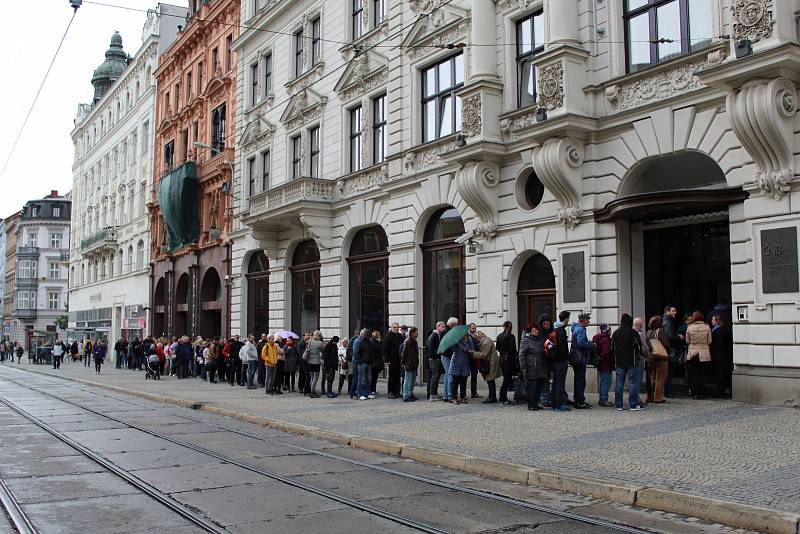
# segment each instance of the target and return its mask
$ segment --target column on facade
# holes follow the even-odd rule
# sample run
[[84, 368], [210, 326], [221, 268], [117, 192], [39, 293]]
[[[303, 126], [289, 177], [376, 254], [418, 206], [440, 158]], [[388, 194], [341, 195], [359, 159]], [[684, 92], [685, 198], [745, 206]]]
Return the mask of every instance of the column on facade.
[[496, 11], [495, 1], [491, 0], [471, 0], [471, 42], [477, 45], [471, 48], [471, 81], [487, 78], [494, 80], [498, 78], [497, 69], [496, 49], [493, 45], [497, 42], [495, 21]]
[[544, 12], [546, 17], [549, 33], [547, 40], [546, 49], [551, 49], [563, 45], [580, 45], [578, 11], [578, 0], [546, 0]]

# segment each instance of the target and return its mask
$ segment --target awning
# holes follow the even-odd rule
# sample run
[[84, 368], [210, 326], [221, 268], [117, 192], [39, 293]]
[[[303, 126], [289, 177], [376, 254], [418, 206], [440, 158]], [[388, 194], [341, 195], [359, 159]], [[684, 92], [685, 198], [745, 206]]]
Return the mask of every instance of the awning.
[[648, 220], [657, 218], [683, 216], [728, 208], [730, 204], [744, 201], [749, 195], [740, 186], [731, 188], [715, 188], [665, 191], [639, 194], [617, 199], [609, 203], [602, 209], [595, 212], [595, 220], [599, 222], [607, 222], [617, 220]]

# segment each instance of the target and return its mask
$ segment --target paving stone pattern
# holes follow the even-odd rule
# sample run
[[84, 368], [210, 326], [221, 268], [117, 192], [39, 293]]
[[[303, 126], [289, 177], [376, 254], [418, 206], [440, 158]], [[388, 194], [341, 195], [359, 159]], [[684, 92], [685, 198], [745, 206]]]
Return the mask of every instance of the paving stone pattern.
[[[614, 480], [662, 487], [689, 493], [800, 513], [800, 409], [744, 405], [733, 401], [677, 399], [638, 413], [594, 406], [591, 410], [556, 413], [549, 411], [530, 413], [522, 406], [481, 405], [477, 400], [465, 406], [423, 402], [403, 403], [382, 397], [361, 403], [347, 399], [311, 399], [295, 393], [267, 398], [261, 390], [248, 390], [223, 384], [209, 384], [197, 379], [178, 380], [168, 376], [158, 382], [144, 380], [143, 373], [105, 368], [99, 377], [89, 368], [68, 364], [58, 371], [40, 365], [34, 369], [67, 377], [81, 378], [136, 390], [207, 403], [245, 413], [351, 434], [393, 440], [401, 443]], [[424, 388], [417, 388], [417, 395], [424, 398]], [[379, 382], [379, 391], [385, 391], [385, 384]]]

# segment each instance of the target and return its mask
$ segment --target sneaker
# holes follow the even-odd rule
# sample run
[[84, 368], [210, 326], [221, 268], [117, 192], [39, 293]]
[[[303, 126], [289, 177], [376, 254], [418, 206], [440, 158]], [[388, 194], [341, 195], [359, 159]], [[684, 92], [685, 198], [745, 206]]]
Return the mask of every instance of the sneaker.
[[412, 401], [414, 400], [409, 397], [405, 397], [404, 399], [403, 397], [403, 402], [414, 402]]
[[582, 403], [574, 405], [575, 409], [590, 409], [591, 407], [592, 406], [584, 402]]
[[484, 400], [483, 399], [482, 404], [492, 404], [497, 403], [497, 401], [496, 399], [488, 398]]
[[432, 396], [428, 398], [428, 402], [437, 402], [439, 399], [433, 396]]
[[375, 399], [376, 397], [376, 395], [374, 393], [369, 395], [366, 397], [369, 399]]
[[361, 396], [357, 399], [361, 401], [366, 401], [367, 399], [367, 397], [363, 396]]
[[561, 405], [561, 406], [551, 409], [556, 412], [568, 412], [572, 410], [566, 405]]
[[617, 408], [616, 406], [616, 411], [623, 411], [623, 407], [622, 406], [618, 406]]
[[528, 409], [530, 411], [540, 411], [542, 408], [539, 406], [529, 406]]
[[632, 411], [642, 411], [645, 409], [644, 406], [640, 405], [635, 405], [637, 406], [630, 407], [629, 410]]

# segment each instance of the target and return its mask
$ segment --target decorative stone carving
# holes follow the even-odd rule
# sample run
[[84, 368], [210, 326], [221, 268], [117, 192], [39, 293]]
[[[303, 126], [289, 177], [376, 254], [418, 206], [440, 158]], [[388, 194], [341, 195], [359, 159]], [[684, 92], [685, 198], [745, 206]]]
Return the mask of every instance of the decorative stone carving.
[[342, 197], [345, 198], [367, 191], [379, 188], [388, 181], [388, 168], [385, 164], [356, 174], [339, 181], [337, 185]]
[[507, 141], [511, 140], [512, 136], [512, 122], [509, 118], [505, 118], [500, 121], [500, 133], [503, 141]]
[[459, 42], [465, 41], [470, 31], [470, 22], [464, 21], [438, 33], [421, 39], [410, 44], [404, 44], [407, 53], [413, 60], [427, 55], [449, 45], [453, 45]]
[[726, 58], [726, 53], [724, 49], [718, 49], [708, 53], [706, 59], [706, 67], [712, 67], [717, 66], [723, 63]]
[[495, 189], [500, 179], [500, 170], [496, 163], [489, 161], [482, 161], [478, 162], [469, 162], [456, 172], [456, 184], [459, 193], [464, 200], [475, 212], [481, 222], [474, 234], [477, 238], [480, 232], [482, 239], [492, 240], [496, 234], [497, 222], [498, 196]]
[[547, 65], [538, 70], [538, 79], [539, 95], [538, 104], [548, 110], [552, 110], [557, 109], [563, 106], [564, 96], [563, 78], [564, 74], [563, 64], [558, 62], [553, 64]]
[[706, 66], [706, 61], [684, 64], [670, 70], [660, 72], [652, 76], [636, 79], [629, 82], [607, 87], [605, 91], [605, 97], [617, 111], [624, 111], [699, 89], [703, 86], [695, 74]]
[[420, 150], [406, 153], [403, 159], [405, 174], [415, 174], [426, 170], [442, 163], [440, 156], [441, 154], [455, 150], [456, 146], [455, 140], [449, 140], [438, 144], [430, 145]]
[[731, 7], [733, 14], [733, 37], [735, 40], [748, 39], [752, 42], [756, 42], [764, 38], [769, 38], [772, 34], [772, 29], [775, 22], [771, 11], [772, 5], [772, 0], [734, 0], [733, 5]]
[[481, 106], [481, 95], [477, 94], [462, 100], [462, 133], [469, 137], [480, 135], [482, 127]]
[[542, 145], [535, 148], [533, 152], [532, 163], [537, 176], [548, 190], [555, 196], [561, 206], [558, 212], [558, 220], [568, 228], [574, 229], [580, 221], [582, 213], [581, 200], [582, 167], [584, 159], [584, 149], [582, 141], [572, 138], [550, 138]]
[[360, 97], [378, 87], [385, 86], [388, 80], [388, 68], [384, 68], [370, 76], [365, 78], [361, 78], [357, 83], [346, 88], [339, 93], [340, 100], [344, 102]]
[[752, 158], [757, 168], [754, 181], [765, 194], [774, 199], [779, 199], [789, 192], [794, 174], [793, 143], [793, 119], [798, 107], [797, 90], [792, 81], [786, 78], [777, 78], [770, 80], [753, 80], [728, 94], [726, 105], [736, 136]]
[[499, 10], [503, 11], [513, 9], [527, 9], [532, 2], [532, 0], [496, 0]]
[[441, 8], [446, 0], [410, 0], [410, 4], [412, 11], [416, 16], [427, 15], [429, 20], [430, 25], [434, 28], [440, 28], [444, 21], [444, 14]]

